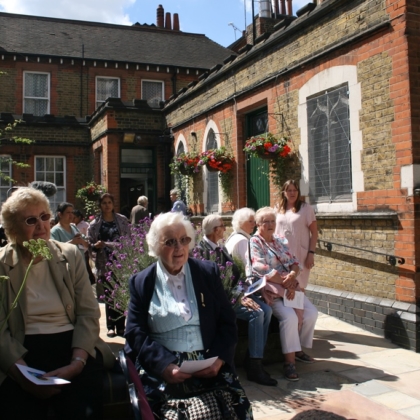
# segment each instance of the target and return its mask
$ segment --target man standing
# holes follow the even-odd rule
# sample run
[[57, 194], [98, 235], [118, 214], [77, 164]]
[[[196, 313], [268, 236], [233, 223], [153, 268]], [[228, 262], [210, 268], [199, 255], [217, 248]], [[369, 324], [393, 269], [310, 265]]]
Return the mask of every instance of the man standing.
[[130, 221], [132, 225], [140, 223], [138, 222], [149, 216], [148, 209], [147, 210], [148, 204], [148, 198], [145, 196], [140, 196], [137, 201], [138, 204], [132, 208], [130, 216]]
[[[251, 297], [243, 297], [240, 305], [233, 307], [237, 317], [248, 322], [248, 349], [247, 356], [244, 362], [244, 367], [247, 373], [247, 379], [256, 383], [268, 386], [276, 386], [277, 382], [263, 369], [262, 360], [270, 322], [272, 313], [270, 307], [261, 300], [253, 296]], [[222, 218], [218, 215], [209, 215], [204, 218], [202, 224], [202, 229], [205, 235], [198, 245], [201, 256], [207, 260], [211, 260], [210, 255], [215, 256], [218, 265], [226, 266], [227, 261], [233, 263], [232, 270], [234, 278], [233, 287], [240, 279], [239, 270], [225, 247], [217, 243], [223, 239], [226, 228]]]
[[187, 215], [187, 208], [184, 202], [179, 198], [180, 194], [179, 190], [177, 189], [172, 189], [170, 192], [170, 198], [173, 204], [171, 211], [174, 212], [181, 212], [185, 215]]

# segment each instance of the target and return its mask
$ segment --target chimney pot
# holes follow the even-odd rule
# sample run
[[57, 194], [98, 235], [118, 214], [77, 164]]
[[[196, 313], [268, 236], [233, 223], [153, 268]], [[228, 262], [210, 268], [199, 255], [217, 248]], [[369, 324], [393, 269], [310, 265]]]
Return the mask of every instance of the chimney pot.
[[280, 0], [280, 5], [281, 7], [280, 12], [282, 15], [286, 15], [286, 7], [285, 0]]
[[159, 5], [157, 9], [157, 27], [162, 28], [164, 27], [164, 10], [162, 6], [163, 5]]
[[172, 29], [171, 24], [171, 13], [167, 12], [166, 11], [165, 18], [165, 29], [169, 29], [170, 30]]
[[178, 13], [174, 13], [173, 18], [173, 29], [174, 31], [178, 31], [180, 30], [179, 23], [179, 17]]
[[291, 16], [293, 15], [292, 0], [287, 0], [288, 10], [288, 15]]

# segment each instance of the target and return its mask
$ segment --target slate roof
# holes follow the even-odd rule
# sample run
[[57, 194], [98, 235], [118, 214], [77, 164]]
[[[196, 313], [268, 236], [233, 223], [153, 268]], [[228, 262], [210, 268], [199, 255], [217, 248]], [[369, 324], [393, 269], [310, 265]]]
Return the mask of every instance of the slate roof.
[[42, 56], [69, 58], [82, 58], [82, 45], [84, 45], [84, 59], [115, 61], [129, 63], [165, 65], [203, 69], [207, 69], [222, 61], [233, 52], [218, 44], [201, 34], [186, 33], [158, 28], [153, 25], [137, 25], [129, 26], [31, 16], [0, 12], [0, 53], [5, 52], [21, 54], [34, 54]]

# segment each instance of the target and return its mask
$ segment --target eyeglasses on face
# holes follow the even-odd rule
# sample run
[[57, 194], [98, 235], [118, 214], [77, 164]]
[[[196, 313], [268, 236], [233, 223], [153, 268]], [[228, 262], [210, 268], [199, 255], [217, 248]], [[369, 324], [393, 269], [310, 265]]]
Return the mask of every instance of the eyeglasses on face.
[[223, 228], [227, 227], [223, 224], [222, 224], [218, 226], [213, 227], [215, 228], [213, 229], [220, 228], [218, 227]]
[[276, 220], [266, 220], [261, 222], [263, 223], [261, 224], [275, 224], [276, 222]]
[[187, 245], [191, 242], [191, 238], [189, 237], [183, 237], [178, 240], [176, 239], [169, 239], [165, 241], [164, 240], [164, 245], [168, 247], [174, 248]]
[[40, 220], [43, 222], [50, 221], [51, 217], [51, 215], [47, 213], [45, 213], [37, 217], [33, 216], [29, 217], [26, 219], [25, 220], [26, 225], [31, 226], [37, 225], [36, 224], [39, 219]]

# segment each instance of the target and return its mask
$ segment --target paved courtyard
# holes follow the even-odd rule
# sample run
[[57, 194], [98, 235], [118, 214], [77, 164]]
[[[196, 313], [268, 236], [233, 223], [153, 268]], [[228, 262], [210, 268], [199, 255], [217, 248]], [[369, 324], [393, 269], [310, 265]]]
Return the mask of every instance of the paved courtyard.
[[[281, 363], [269, 365], [266, 368], [279, 382], [277, 387], [266, 387], [247, 381], [243, 369], [238, 370], [241, 381], [252, 403], [255, 419], [274, 420], [326, 420], [330, 419], [385, 420], [414, 419], [420, 420], [420, 354], [399, 348], [385, 339], [321, 313], [316, 326], [314, 348], [308, 352], [317, 359], [316, 363], [310, 365], [298, 363], [299, 382], [289, 382], [282, 376], [282, 367]], [[119, 337], [111, 339], [107, 337], [103, 304], [101, 304], [101, 336], [117, 352], [125, 341]]]

